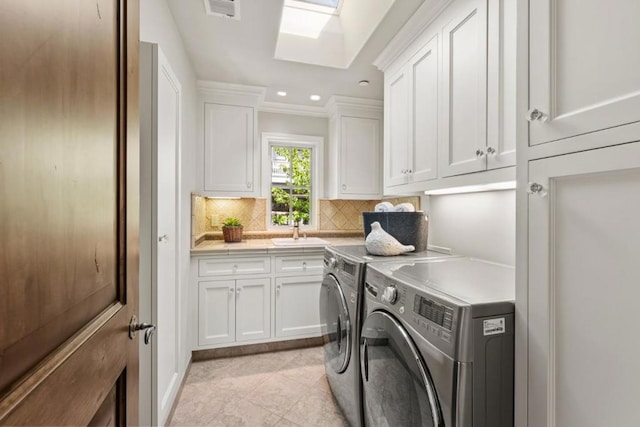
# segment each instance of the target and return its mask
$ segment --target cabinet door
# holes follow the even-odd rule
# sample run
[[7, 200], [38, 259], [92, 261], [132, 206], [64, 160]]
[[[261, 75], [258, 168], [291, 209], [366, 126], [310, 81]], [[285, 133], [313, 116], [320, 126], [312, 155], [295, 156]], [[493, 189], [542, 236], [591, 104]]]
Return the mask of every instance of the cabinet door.
[[204, 190], [227, 195], [250, 196], [260, 187], [253, 181], [257, 178], [256, 167], [257, 163], [256, 146], [254, 135], [254, 108], [222, 105], [205, 103], [204, 140]]
[[244, 341], [269, 338], [271, 331], [270, 325], [271, 311], [271, 279], [267, 278], [236, 280], [236, 331], [235, 335], [236, 341]]
[[[638, 44], [640, 29], [638, 22], [640, 15], [640, 2], [631, 0], [610, 2], [598, 0], [537, 0], [530, 3], [530, 108], [540, 110], [545, 115], [530, 123], [530, 144], [535, 145], [640, 121], [640, 51]], [[612, 143], [604, 138], [603, 145]]]
[[384, 187], [393, 187], [407, 183], [408, 155], [408, 131], [409, 93], [408, 80], [405, 67], [398, 71], [388, 76], [385, 75], [384, 114], [385, 119], [384, 156]]
[[198, 317], [199, 321], [198, 330], [198, 345], [208, 345], [235, 342], [235, 281], [231, 280], [226, 281], [203, 281], [199, 282], [199, 293], [198, 300], [199, 306]]
[[443, 28], [443, 72], [441, 89], [442, 102], [439, 150], [440, 158], [440, 176], [444, 177], [478, 171], [486, 170], [486, 159], [484, 154], [486, 147], [487, 91], [487, 14], [486, 0], [475, 2]]
[[516, 33], [517, 13], [515, 1], [507, 0], [488, 0], [488, 13], [487, 92], [487, 169], [495, 169], [516, 165]]
[[529, 199], [529, 218], [528, 361], [529, 426], [640, 426], [640, 413], [637, 409], [640, 350], [637, 331], [640, 272], [638, 261], [640, 243], [640, 142], [529, 162], [530, 181], [543, 185], [547, 195], [532, 194]]
[[437, 178], [438, 119], [438, 38], [436, 34], [409, 62], [408, 71], [411, 90], [410, 95], [409, 134], [409, 166], [408, 174], [410, 182], [421, 182]]
[[374, 197], [379, 197], [381, 193], [380, 164], [380, 122], [376, 119], [349, 117], [341, 117], [341, 153], [339, 161], [341, 170], [339, 187], [340, 195], [362, 195]]
[[319, 311], [319, 302], [322, 276], [305, 276], [301, 277], [276, 278], [276, 337], [309, 336], [320, 335], [321, 327]]

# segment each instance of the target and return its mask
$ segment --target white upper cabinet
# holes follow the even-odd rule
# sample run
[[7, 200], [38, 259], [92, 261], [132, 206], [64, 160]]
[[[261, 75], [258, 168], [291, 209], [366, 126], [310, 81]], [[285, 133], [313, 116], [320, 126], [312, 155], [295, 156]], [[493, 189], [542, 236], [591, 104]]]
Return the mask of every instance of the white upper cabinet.
[[[640, 121], [640, 26], [637, 21], [640, 16], [640, 2], [632, 0], [610, 2], [598, 0], [537, 0], [530, 2], [530, 65], [529, 110], [528, 115], [531, 146], [577, 137], [577, 146], [571, 147], [572, 151], [637, 140], [638, 127], [621, 126]], [[590, 138], [589, 134], [604, 129], [608, 129], [606, 138]]]
[[487, 17], [486, 0], [480, 0], [472, 3], [453, 18], [443, 29], [443, 73], [441, 83], [442, 98], [440, 144], [440, 175], [444, 177], [479, 171], [486, 169], [487, 123]]
[[353, 117], [342, 117], [341, 122], [341, 150], [340, 163], [341, 173], [340, 194], [345, 195], [379, 197], [381, 192], [380, 168], [381, 164], [380, 141], [380, 120], [376, 119]]
[[409, 60], [407, 64], [391, 75], [385, 82], [385, 115], [387, 122], [385, 144], [385, 194], [396, 194], [410, 191], [420, 183], [437, 177], [438, 98], [438, 39], [437, 34]]
[[408, 158], [407, 163], [409, 167], [407, 180], [411, 183], [422, 182], [437, 178], [438, 102], [438, 39], [437, 34], [408, 62], [408, 75], [413, 89], [410, 93], [409, 118]]
[[254, 133], [254, 109], [250, 107], [234, 106], [204, 103], [204, 181], [203, 189], [206, 195], [212, 193], [225, 196], [240, 196], [251, 197], [259, 194], [259, 186], [255, 181], [258, 176], [257, 170], [258, 164], [258, 150], [257, 143]]
[[402, 194], [462, 185], [482, 184], [514, 179], [516, 137], [515, 95], [516, 77], [515, 2], [504, 0], [458, 0], [439, 3], [443, 8], [437, 17], [428, 14], [428, 7], [416, 13], [425, 23], [420, 36], [415, 40], [410, 36], [418, 32], [416, 28], [403, 29], [383, 53], [376, 63], [385, 73], [385, 89], [384, 188], [385, 194]]
[[381, 128], [382, 124], [382, 103], [378, 101], [338, 96], [333, 96], [328, 103], [330, 130], [327, 197], [337, 199], [373, 199], [380, 198], [382, 194], [382, 180], [381, 176], [382, 154]]

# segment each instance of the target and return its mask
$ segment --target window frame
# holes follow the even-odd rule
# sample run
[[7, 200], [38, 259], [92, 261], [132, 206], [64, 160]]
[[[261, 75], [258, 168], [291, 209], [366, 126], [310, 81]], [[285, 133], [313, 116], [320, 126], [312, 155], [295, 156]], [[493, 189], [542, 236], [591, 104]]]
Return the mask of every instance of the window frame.
[[300, 225], [300, 227], [309, 230], [317, 230], [319, 223], [318, 207], [320, 196], [323, 192], [323, 183], [321, 178], [324, 158], [324, 137], [318, 136], [263, 132], [261, 138], [262, 158], [262, 193], [267, 198], [266, 221], [268, 231], [275, 231], [288, 229], [292, 226], [279, 226], [271, 224], [271, 152], [272, 146], [284, 146], [311, 149], [311, 187], [310, 198], [311, 208], [309, 225]]

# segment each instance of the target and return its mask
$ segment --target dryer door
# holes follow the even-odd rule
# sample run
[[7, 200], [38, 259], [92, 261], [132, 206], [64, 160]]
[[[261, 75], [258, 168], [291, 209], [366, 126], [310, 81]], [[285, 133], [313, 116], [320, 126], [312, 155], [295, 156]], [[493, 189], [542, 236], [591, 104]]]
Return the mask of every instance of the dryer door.
[[330, 274], [325, 276], [322, 285], [320, 296], [320, 312], [322, 328], [322, 334], [324, 342], [325, 365], [336, 372], [341, 373], [345, 371], [349, 362], [351, 350], [351, 329], [350, 318], [344, 293], [336, 278]]
[[435, 390], [422, 358], [405, 328], [389, 314], [383, 311], [375, 311], [368, 316], [363, 326], [361, 340], [361, 368], [364, 398], [363, 402], [365, 423], [370, 426], [374, 425], [391, 426], [430, 426], [439, 427], [444, 426]]

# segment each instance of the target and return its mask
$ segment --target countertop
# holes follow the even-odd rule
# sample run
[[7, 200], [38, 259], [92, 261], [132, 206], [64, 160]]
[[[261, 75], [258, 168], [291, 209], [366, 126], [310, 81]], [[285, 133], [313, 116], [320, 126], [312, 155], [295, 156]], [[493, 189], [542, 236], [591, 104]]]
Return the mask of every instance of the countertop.
[[[246, 254], [268, 254], [288, 252], [300, 253], [321, 252], [325, 249], [323, 246], [294, 247], [290, 246], [277, 246], [272, 243], [270, 239], [265, 238], [263, 239], [246, 239], [241, 242], [231, 243], [226, 243], [222, 240], [204, 240], [193, 248], [191, 250], [191, 256], [208, 255], [222, 255], [235, 254], [239, 255]], [[334, 246], [341, 245], [353, 245], [364, 244], [364, 237], [320, 237], [324, 240], [328, 241], [330, 245]]]

